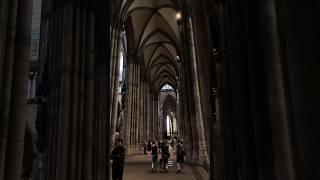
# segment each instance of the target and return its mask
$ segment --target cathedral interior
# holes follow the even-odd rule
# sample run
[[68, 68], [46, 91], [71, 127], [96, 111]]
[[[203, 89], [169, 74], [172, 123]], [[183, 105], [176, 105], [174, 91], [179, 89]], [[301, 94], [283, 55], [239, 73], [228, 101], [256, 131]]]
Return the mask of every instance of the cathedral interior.
[[[320, 48], [320, 0], [89, 0], [0, 0], [0, 180], [108, 180], [111, 173], [110, 154], [116, 138], [123, 138], [127, 157], [142, 154], [142, 144], [147, 140], [160, 141], [169, 137], [178, 137], [183, 139], [186, 153], [185, 160], [189, 168], [198, 167], [208, 174], [206, 178], [194, 178], [200, 180], [320, 180], [320, 132], [316, 122], [319, 117], [320, 87], [319, 72]], [[132, 180], [130, 172], [125, 171], [126, 180]]]

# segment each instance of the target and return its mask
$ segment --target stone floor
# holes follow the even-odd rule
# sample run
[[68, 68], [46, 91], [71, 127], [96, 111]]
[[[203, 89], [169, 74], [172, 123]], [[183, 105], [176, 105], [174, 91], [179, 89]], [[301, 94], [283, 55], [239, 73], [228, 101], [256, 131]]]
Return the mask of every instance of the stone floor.
[[124, 180], [177, 180], [181, 179], [186, 180], [209, 180], [207, 172], [201, 167], [199, 166], [193, 166], [185, 164], [184, 169], [184, 173], [182, 174], [177, 174], [176, 171], [177, 171], [177, 167], [175, 161], [175, 157], [170, 158], [169, 161], [169, 168], [168, 173], [161, 172], [153, 173], [151, 171], [151, 166], [150, 157], [146, 155], [133, 155], [135, 156], [130, 156], [126, 158], [126, 162], [124, 176]]

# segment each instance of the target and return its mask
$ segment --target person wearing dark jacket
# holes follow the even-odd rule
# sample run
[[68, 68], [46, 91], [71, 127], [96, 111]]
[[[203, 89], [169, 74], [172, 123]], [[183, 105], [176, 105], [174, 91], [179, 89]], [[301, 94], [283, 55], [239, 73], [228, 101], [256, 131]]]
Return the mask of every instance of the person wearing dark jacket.
[[155, 172], [157, 172], [157, 168], [158, 154], [158, 149], [156, 144], [153, 140], [151, 151], [152, 167], [152, 173]]
[[161, 154], [162, 152], [161, 157], [162, 160], [161, 165], [162, 169], [166, 172], [168, 172], [168, 160], [170, 156], [169, 149], [169, 145], [165, 142], [163, 142], [161, 146]]
[[177, 143], [176, 147], [177, 163], [178, 170], [177, 173], [183, 173], [183, 167], [185, 152], [184, 147], [181, 140], [178, 140]]
[[116, 147], [112, 150], [111, 157], [112, 161], [113, 159], [112, 166], [112, 176], [113, 180], [122, 180], [123, 173], [124, 167], [125, 154], [125, 150], [122, 144], [123, 142], [123, 140], [121, 139], [117, 139]]

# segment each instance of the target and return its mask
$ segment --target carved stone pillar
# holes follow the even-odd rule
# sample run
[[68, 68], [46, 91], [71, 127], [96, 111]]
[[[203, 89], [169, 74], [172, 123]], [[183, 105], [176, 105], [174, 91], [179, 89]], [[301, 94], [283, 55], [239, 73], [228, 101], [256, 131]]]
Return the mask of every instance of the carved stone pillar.
[[111, 55], [111, 62], [112, 60], [115, 64], [114, 69], [112, 76], [114, 76], [112, 84], [113, 84], [113, 88], [111, 96], [114, 98], [112, 98], [111, 117], [111, 130], [112, 136], [111, 134], [111, 139], [112, 143], [115, 139], [116, 125], [117, 119], [118, 103], [118, 99], [119, 93], [118, 95], [119, 82], [120, 64], [120, 52], [121, 38], [120, 34], [121, 34], [120, 30], [117, 30], [113, 39], [115, 41], [114, 45], [117, 46], [116, 49], [115, 53], [112, 57]]
[[280, 179], [295, 180], [295, 171], [293, 165], [294, 164], [293, 159], [292, 148], [290, 136], [288, 110], [284, 84], [283, 67], [284, 63], [281, 59], [281, 51], [279, 34], [278, 29], [278, 22], [276, 10], [276, 2], [273, 0], [270, 1], [264, 0], [259, 3], [260, 7], [260, 18], [261, 32], [261, 37], [264, 37], [262, 42], [263, 48], [263, 55], [265, 59], [265, 64], [267, 75], [269, 98], [270, 118], [272, 122], [273, 140], [275, 154], [275, 161], [277, 177]]
[[72, 4], [66, 4], [63, 9], [63, 16], [62, 39], [62, 53], [61, 58], [62, 56], [61, 63], [61, 76], [59, 109], [59, 119], [58, 142], [58, 154], [57, 161], [58, 159], [57, 177], [62, 180], [66, 180], [68, 174], [69, 142], [70, 144], [69, 137], [69, 133], [71, 106], [70, 92], [71, 86], [71, 77], [72, 61], [73, 33], [73, 18], [74, 8]]
[[132, 144], [133, 140], [132, 133], [134, 133], [133, 128], [134, 128], [133, 123], [134, 115], [133, 117], [134, 109], [134, 105], [133, 107], [134, 101], [134, 88], [133, 86], [135, 78], [134, 77], [134, 64], [132, 61], [132, 57], [130, 57], [130, 61], [127, 65], [128, 67], [126, 68], [129, 68], [127, 73], [128, 87], [127, 85], [128, 90], [127, 94], [128, 102], [127, 119], [126, 136], [127, 150], [129, 154], [131, 153], [132, 149]]
[[199, 70], [197, 64], [196, 54], [194, 40], [193, 30], [193, 26], [191, 17], [188, 17], [187, 22], [187, 31], [188, 43], [190, 51], [190, 56], [192, 64], [191, 67], [193, 82], [194, 84], [193, 91], [195, 101], [196, 115], [196, 123], [198, 136], [199, 150], [200, 164], [209, 162], [207, 148], [207, 144], [205, 138], [205, 132], [203, 119], [202, 114], [200, 87], [199, 83], [198, 72]]
[[72, 80], [72, 85], [71, 110], [72, 112], [70, 122], [71, 120], [71, 135], [70, 162], [69, 179], [76, 179], [77, 167], [77, 154], [78, 148], [77, 150], [78, 138], [78, 134], [79, 112], [79, 105], [78, 107], [79, 101], [79, 87], [80, 81], [79, 83], [80, 65], [80, 50], [81, 32], [80, 34], [81, 28], [81, 11], [79, 7], [76, 7], [74, 12], [75, 16], [75, 22], [74, 43], [74, 57], [72, 62], [73, 66], [73, 70], [71, 75], [72, 77], [71, 82]]
[[154, 140], [153, 133], [154, 129], [153, 122], [153, 93], [150, 87], [149, 86], [148, 99], [148, 107], [149, 105], [148, 119], [149, 127], [148, 125], [149, 135], [149, 139]]
[[145, 117], [145, 121], [146, 125], [145, 124], [146, 130], [146, 139], [149, 140], [151, 138], [150, 133], [151, 126], [150, 125], [150, 115], [149, 117], [150, 110], [150, 106], [149, 99], [150, 101], [149, 85], [150, 84], [146, 83], [145, 90], [145, 97], [146, 95], [144, 103], [146, 107]]
[[136, 150], [138, 153], [140, 149], [141, 149], [139, 137], [140, 131], [141, 131], [140, 126], [141, 122], [139, 121], [141, 120], [140, 113], [140, 98], [141, 100], [140, 91], [141, 84], [140, 73], [140, 66], [141, 65], [137, 64], [137, 70], [136, 75], [137, 79], [136, 86], [136, 121], [136, 132], [135, 136], [136, 142], [135, 141], [136, 146]]
[[[20, 178], [22, 171], [22, 166], [24, 147], [24, 141], [26, 121], [25, 116], [27, 112], [27, 85], [28, 79], [30, 43], [32, 12], [32, 0], [19, 1], [1, 1], [0, 4], [0, 21], [1, 19], [0, 28], [0, 57], [1, 73], [4, 73], [1, 80], [0, 91], [0, 108], [1, 106], [0, 115], [0, 132], [1, 130], [0, 139], [0, 179], [12, 180]], [[10, 95], [14, 93], [14, 97]]]
[[[141, 81], [140, 81], [139, 96], [140, 96], [139, 101], [139, 115], [138, 119], [139, 123], [139, 142], [140, 146], [145, 140], [146, 135], [145, 137], [144, 123], [145, 125], [144, 111], [145, 107], [146, 107], [144, 103], [145, 96], [144, 91], [144, 83], [145, 82]], [[141, 80], [141, 78], [140, 76], [140, 80]], [[141, 72], [140, 75], [141, 76]]]

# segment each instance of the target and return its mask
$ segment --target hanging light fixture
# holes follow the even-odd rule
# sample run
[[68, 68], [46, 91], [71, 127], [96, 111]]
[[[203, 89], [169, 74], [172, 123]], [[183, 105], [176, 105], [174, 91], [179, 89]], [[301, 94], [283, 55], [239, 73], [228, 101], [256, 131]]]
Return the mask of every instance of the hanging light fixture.
[[176, 13], [176, 19], [179, 20], [182, 18], [181, 12], [180, 11]]

